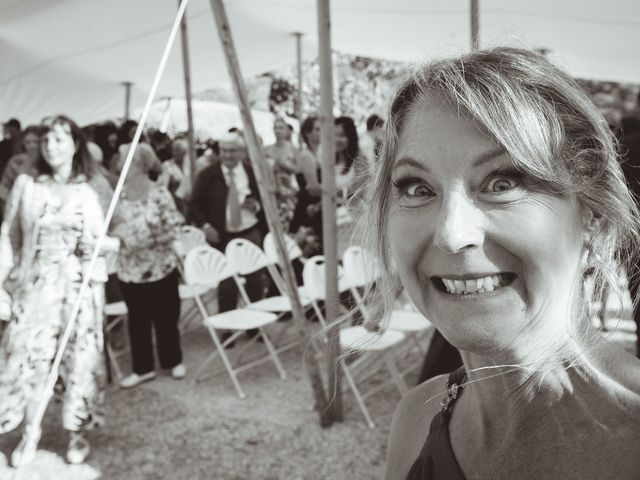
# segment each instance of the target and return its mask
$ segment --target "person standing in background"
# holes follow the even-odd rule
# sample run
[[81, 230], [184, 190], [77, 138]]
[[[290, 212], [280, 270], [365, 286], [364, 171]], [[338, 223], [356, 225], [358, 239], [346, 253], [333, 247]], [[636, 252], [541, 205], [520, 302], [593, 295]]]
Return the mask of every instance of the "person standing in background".
[[[236, 238], [244, 238], [261, 247], [267, 229], [255, 176], [248, 165], [242, 161], [246, 156], [246, 147], [243, 137], [236, 132], [230, 132], [219, 140], [220, 161], [205, 168], [198, 176], [195, 183], [189, 209], [190, 219], [195, 225], [203, 230], [210, 245], [223, 252], [229, 242]], [[226, 279], [219, 284], [218, 289], [219, 312], [225, 312], [236, 308], [238, 292], [233, 279]], [[264, 273], [260, 271], [246, 276], [246, 291], [252, 301], [259, 300], [264, 296], [265, 278]]]
[[4, 139], [0, 143], [0, 175], [1, 175], [9, 162], [10, 158], [22, 152], [21, 125], [17, 119], [13, 118], [3, 125]]
[[289, 126], [281, 117], [277, 117], [274, 122], [274, 133], [277, 141], [274, 144], [266, 146], [264, 150], [266, 158], [273, 176], [276, 188], [276, 199], [280, 220], [283, 226], [285, 232], [289, 232], [289, 227], [293, 217], [296, 203], [296, 197], [298, 190], [298, 186], [295, 177], [295, 160], [297, 153], [296, 149], [290, 140], [290, 131]]
[[364, 157], [366, 158], [370, 168], [376, 163], [382, 144], [382, 137], [384, 129], [384, 122], [382, 118], [376, 114], [372, 114], [367, 118], [366, 125], [366, 131], [360, 140], [360, 149]]
[[121, 292], [128, 309], [128, 323], [132, 360], [132, 373], [120, 381], [120, 388], [131, 388], [155, 378], [152, 333], [155, 329], [156, 347], [161, 368], [169, 370], [174, 379], [183, 379], [186, 374], [180, 343], [179, 321], [181, 304], [179, 295], [177, 259], [172, 246], [179, 226], [184, 223], [184, 218], [177, 209], [170, 193], [165, 187], [149, 179], [149, 171], [155, 164], [154, 158], [135, 155], [122, 191], [118, 221], [111, 230], [111, 235], [120, 239], [120, 249], [117, 260], [117, 274]]
[[179, 210], [184, 214], [186, 214], [190, 197], [191, 197], [192, 182], [190, 158], [188, 152], [188, 145], [185, 139], [177, 139], [172, 142], [172, 150], [173, 154], [172, 158], [162, 162], [162, 172], [157, 180], [167, 188], [172, 195]]
[[33, 168], [40, 154], [40, 138], [42, 128], [38, 125], [31, 125], [26, 128], [22, 135], [22, 140], [24, 152], [11, 157], [3, 173], [0, 182], [0, 216], [4, 211], [4, 207], [10, 192], [17, 177], [21, 174], [30, 172]]
[[[636, 199], [640, 199], [640, 118], [636, 117], [626, 117], [622, 119], [622, 137], [621, 142], [622, 168], [629, 187]], [[636, 356], [640, 357], [640, 305], [634, 302], [633, 313], [633, 317], [637, 327], [636, 344]], [[628, 281], [631, 298], [636, 300], [639, 288], [640, 280], [637, 276], [629, 275]]]

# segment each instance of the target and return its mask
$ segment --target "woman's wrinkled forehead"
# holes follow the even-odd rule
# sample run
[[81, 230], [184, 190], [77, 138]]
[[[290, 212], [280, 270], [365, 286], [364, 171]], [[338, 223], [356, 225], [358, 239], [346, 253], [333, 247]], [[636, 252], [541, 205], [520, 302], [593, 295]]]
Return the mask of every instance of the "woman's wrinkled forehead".
[[399, 130], [397, 136], [397, 142], [392, 162], [394, 166], [399, 160], [409, 157], [422, 161], [431, 161], [435, 159], [438, 152], [465, 151], [479, 155], [485, 152], [504, 151], [504, 147], [490, 136], [480, 123], [445, 101], [438, 95], [433, 94], [421, 97], [408, 107], [399, 123]]

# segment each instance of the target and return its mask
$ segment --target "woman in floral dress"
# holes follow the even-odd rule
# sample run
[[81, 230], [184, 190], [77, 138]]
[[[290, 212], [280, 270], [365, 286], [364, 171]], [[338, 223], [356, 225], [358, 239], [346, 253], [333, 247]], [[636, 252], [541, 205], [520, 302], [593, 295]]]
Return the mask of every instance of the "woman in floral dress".
[[[104, 268], [94, 268], [88, 289], [79, 292], [104, 217], [96, 195], [87, 182], [91, 172], [91, 162], [81, 130], [68, 118], [59, 116], [44, 124], [39, 158], [36, 162], [36, 176], [19, 175], [7, 202], [0, 239], [0, 302], [6, 308], [11, 302], [11, 319], [0, 345], [0, 434], [15, 429], [24, 419], [25, 435], [11, 457], [15, 466], [29, 462], [33, 458], [40, 435], [39, 425], [32, 425], [32, 418], [39, 402], [46, 398], [45, 384], [63, 332], [76, 302], [80, 299], [80, 308], [59, 371], [58, 391], [63, 395], [63, 427], [71, 434], [66, 458], [73, 463], [82, 463], [89, 453], [89, 445], [84, 432], [101, 421], [100, 409], [103, 397], [102, 326], [103, 292], [106, 273]], [[117, 248], [116, 242], [107, 242], [107, 247]]]

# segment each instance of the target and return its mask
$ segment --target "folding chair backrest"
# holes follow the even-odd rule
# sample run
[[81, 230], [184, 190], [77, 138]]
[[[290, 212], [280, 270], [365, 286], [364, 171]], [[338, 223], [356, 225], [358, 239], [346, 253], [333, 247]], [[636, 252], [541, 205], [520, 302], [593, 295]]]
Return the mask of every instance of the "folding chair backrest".
[[303, 280], [306, 293], [313, 300], [324, 300], [326, 296], [326, 291], [325, 278], [326, 274], [325, 267], [325, 258], [321, 255], [317, 255], [308, 259], [303, 268]]
[[[263, 245], [264, 252], [272, 263], [276, 265], [280, 263], [276, 247], [274, 237], [270, 231], [264, 238]], [[285, 235], [284, 238], [287, 251], [289, 256], [289, 260], [293, 260], [302, 257], [302, 252], [295, 240], [287, 235]]]
[[190, 250], [197, 246], [204, 245], [206, 244], [206, 237], [204, 231], [194, 226], [186, 225], [181, 227], [174, 243], [174, 249], [180, 258], [184, 258]]
[[377, 279], [380, 275], [380, 269], [376, 258], [360, 246], [350, 246], [345, 251], [342, 258], [342, 262], [345, 273], [349, 279], [348, 281], [351, 286], [360, 287], [365, 287]]
[[225, 250], [225, 255], [231, 267], [237, 273], [241, 275], [247, 275], [269, 266], [271, 262], [262, 250], [256, 245], [250, 241], [242, 238], [238, 238], [230, 241]]
[[353, 222], [352, 221], [352, 217], [351, 215], [345, 206], [340, 206], [336, 208], [336, 225], [339, 226]]
[[187, 284], [197, 284], [205, 286], [216, 287], [220, 281], [233, 276], [233, 271], [223, 253], [207, 245], [202, 245], [191, 249], [185, 258], [184, 265], [184, 279]]

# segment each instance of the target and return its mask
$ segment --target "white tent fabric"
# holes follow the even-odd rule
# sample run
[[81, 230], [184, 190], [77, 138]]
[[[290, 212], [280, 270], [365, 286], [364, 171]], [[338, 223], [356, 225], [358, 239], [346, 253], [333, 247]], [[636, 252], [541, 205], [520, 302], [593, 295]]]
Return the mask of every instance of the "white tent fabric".
[[[242, 128], [242, 122], [239, 110], [235, 105], [219, 102], [194, 100], [192, 104], [194, 123], [194, 135], [203, 141], [209, 138], [218, 139], [232, 127]], [[186, 103], [185, 99], [175, 98], [171, 99], [165, 98], [152, 104], [147, 121], [147, 126], [160, 129], [172, 135], [176, 133], [185, 132], [188, 128]], [[257, 133], [262, 139], [265, 146], [275, 142], [275, 136], [273, 130], [274, 115], [268, 111], [252, 110], [252, 115]], [[297, 123], [295, 119], [285, 118], [297, 131]], [[142, 108], [133, 112], [136, 118], [142, 114]]]
[[[131, 101], [132, 110], [143, 104], [178, 6], [177, 0], [0, 0], [0, 121], [14, 115], [26, 123], [37, 121], [44, 115], [63, 112], [84, 123], [122, 116], [124, 111], [124, 88], [120, 82], [131, 81], [134, 85]], [[505, 44], [551, 50], [550, 57], [577, 77], [639, 83], [640, 79], [640, 59], [636, 51], [640, 33], [640, 2], [633, 0], [539, 0], [533, 3], [522, 0], [480, 0], [480, 46], [484, 47]], [[332, 41], [335, 49], [343, 52], [404, 61], [418, 61], [469, 50], [469, 0], [333, 0], [332, 5]], [[226, 0], [226, 5], [244, 76], [248, 76], [293, 65], [295, 57], [294, 31], [303, 32], [303, 56], [309, 60], [317, 55], [316, 0]], [[191, 0], [187, 10], [192, 84], [194, 93], [229, 81], [208, 0]], [[181, 97], [184, 93], [180, 44], [176, 42], [158, 93], [158, 97]]]

